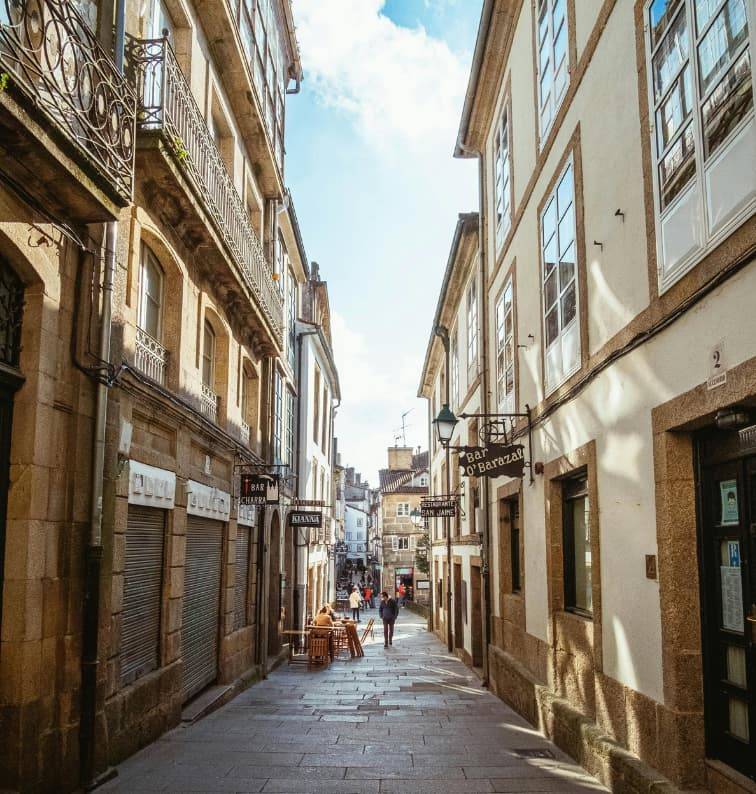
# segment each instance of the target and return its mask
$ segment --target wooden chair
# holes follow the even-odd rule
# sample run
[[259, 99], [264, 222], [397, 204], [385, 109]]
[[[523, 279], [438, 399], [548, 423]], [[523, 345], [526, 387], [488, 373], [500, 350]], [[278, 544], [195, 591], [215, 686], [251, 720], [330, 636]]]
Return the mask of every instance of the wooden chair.
[[342, 653], [351, 658], [347, 636], [345, 627], [338, 626], [334, 628], [332, 635], [332, 640], [335, 659], [339, 659]]
[[308, 661], [308, 668], [315, 666], [328, 666], [330, 661], [329, 638], [327, 635], [317, 634], [313, 631], [309, 638]]
[[370, 618], [360, 637], [360, 643], [364, 644], [367, 638], [368, 634], [374, 641], [374, 619]]

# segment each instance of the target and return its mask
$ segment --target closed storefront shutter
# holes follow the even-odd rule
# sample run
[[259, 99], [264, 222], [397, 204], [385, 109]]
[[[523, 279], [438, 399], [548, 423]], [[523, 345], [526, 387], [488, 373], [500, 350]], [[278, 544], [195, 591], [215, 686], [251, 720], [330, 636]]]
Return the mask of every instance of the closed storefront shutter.
[[184, 589], [182, 636], [183, 682], [183, 694], [186, 701], [217, 678], [218, 656], [218, 643], [223, 523], [191, 515], [187, 518], [186, 557]]
[[248, 582], [249, 578], [249, 559], [250, 527], [240, 525], [237, 530], [236, 555], [234, 621], [234, 629], [239, 629], [247, 625]]
[[129, 505], [126, 536], [124, 584], [120, 659], [122, 684], [126, 685], [159, 666], [160, 620], [162, 596], [162, 578], [166, 511], [154, 508]]

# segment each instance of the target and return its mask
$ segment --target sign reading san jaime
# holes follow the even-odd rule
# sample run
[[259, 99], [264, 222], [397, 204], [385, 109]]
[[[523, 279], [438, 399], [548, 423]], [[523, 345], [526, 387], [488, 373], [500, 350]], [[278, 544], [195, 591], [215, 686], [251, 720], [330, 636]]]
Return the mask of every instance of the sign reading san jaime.
[[484, 447], [463, 447], [459, 455], [459, 463], [467, 477], [489, 477], [493, 478], [503, 476], [518, 478], [523, 476], [525, 463], [524, 446], [519, 444], [511, 445], [488, 444]]
[[454, 517], [457, 515], [457, 509], [458, 501], [456, 497], [426, 497], [421, 500], [421, 515], [423, 518]]
[[322, 528], [322, 512], [293, 511], [289, 513], [289, 518], [291, 526], [300, 526]]

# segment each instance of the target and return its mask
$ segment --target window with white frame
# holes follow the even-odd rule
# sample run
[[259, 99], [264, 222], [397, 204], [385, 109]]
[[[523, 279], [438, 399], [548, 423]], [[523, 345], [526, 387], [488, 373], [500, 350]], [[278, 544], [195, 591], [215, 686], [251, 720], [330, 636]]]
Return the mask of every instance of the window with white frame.
[[164, 276], [163, 271], [156, 257], [149, 247], [143, 243], [141, 250], [142, 255], [140, 265], [138, 315], [138, 327], [156, 341], [160, 341], [161, 335], [163, 295], [164, 289]]
[[396, 513], [397, 517], [408, 517], [410, 514], [410, 507], [409, 503], [403, 502], [399, 502], [401, 503], [397, 503], [397, 508]]
[[478, 318], [477, 289], [476, 280], [474, 277], [468, 286], [466, 300], [467, 336], [467, 359], [468, 371], [472, 370], [477, 363], [478, 347]]
[[541, 141], [545, 138], [551, 127], [567, 88], [569, 76], [567, 0], [539, 0], [537, 22], [539, 119]]
[[286, 422], [285, 445], [285, 462], [291, 467], [294, 463], [294, 439], [295, 409], [295, 398], [293, 393], [290, 389], [286, 389]]
[[515, 364], [514, 325], [513, 285], [511, 278], [507, 283], [496, 304], [496, 344], [497, 366], [497, 398], [499, 411], [505, 413], [513, 413], [515, 409]]
[[665, 289], [691, 267], [704, 251], [712, 247], [735, 224], [751, 214], [756, 198], [756, 183], [753, 178], [753, 154], [756, 144], [747, 0], [652, 0], [646, 4], [649, 93], [653, 116], [651, 125], [657, 222], [660, 289]]
[[281, 463], [282, 441], [283, 417], [283, 380], [279, 372], [275, 370], [274, 377], [274, 421], [273, 444], [273, 456], [276, 463]]
[[289, 365], [293, 372], [295, 366], [296, 328], [297, 300], [297, 296], [298, 286], [293, 271], [289, 268], [287, 279], [288, 290], [287, 299], [287, 321], [288, 325], [287, 342], [287, 351]]
[[510, 182], [511, 178], [509, 112], [506, 106], [501, 116], [494, 143], [494, 192], [496, 227], [496, 238], [497, 248], [501, 245], [511, 225], [511, 201]]
[[392, 536], [392, 550], [395, 551], [410, 550], [410, 538], [397, 536]]
[[450, 397], [452, 404], [452, 408], [458, 407], [460, 398], [459, 389], [459, 359], [458, 336], [458, 332], [455, 330], [451, 343], [450, 357], [451, 363], [450, 383], [451, 391]]
[[571, 159], [560, 177], [554, 190], [547, 202], [541, 217], [541, 229], [544, 323], [544, 362], [546, 391], [550, 392], [578, 369], [580, 364], [580, 337], [578, 315], [578, 293], [575, 220], [574, 181], [574, 167]]

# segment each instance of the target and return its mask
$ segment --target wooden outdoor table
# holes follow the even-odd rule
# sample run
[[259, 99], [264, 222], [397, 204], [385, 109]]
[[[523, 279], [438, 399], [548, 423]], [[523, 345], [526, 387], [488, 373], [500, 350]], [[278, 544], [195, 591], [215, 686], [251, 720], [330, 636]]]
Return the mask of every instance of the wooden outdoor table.
[[345, 624], [348, 644], [352, 658], [357, 657], [363, 657], [364, 654], [357, 630], [357, 624], [353, 621], [345, 621]]
[[303, 641], [299, 649], [303, 651], [306, 647], [306, 638], [310, 631], [306, 628], [302, 630], [287, 630], [281, 631], [282, 635], [291, 637], [292, 639], [289, 644], [289, 652], [288, 663], [307, 663], [307, 658], [303, 659], [296, 659], [294, 652], [294, 644], [293, 640], [298, 637], [302, 637]]

